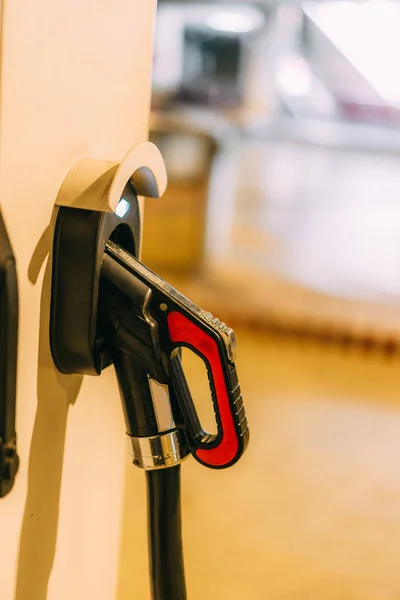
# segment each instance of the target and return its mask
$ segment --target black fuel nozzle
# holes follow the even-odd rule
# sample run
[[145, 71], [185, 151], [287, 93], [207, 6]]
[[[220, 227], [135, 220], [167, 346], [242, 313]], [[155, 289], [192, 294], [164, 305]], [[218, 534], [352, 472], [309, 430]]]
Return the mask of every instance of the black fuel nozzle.
[[2, 217], [0, 212], [0, 498], [4, 497], [10, 491], [13, 486], [19, 463], [16, 444], [17, 440], [16, 431], [16, 391], [17, 369], [18, 321], [18, 290], [16, 266], [12, 249]]
[[[130, 278], [128, 283], [121, 281], [123, 267], [114, 263], [106, 276], [102, 276], [100, 284], [98, 322], [98, 335], [107, 347], [116, 372], [124, 413], [127, 433], [131, 441], [134, 464], [147, 470], [177, 466], [189, 453], [182, 427], [182, 419], [178, 403], [169, 385], [168, 364], [160, 348], [158, 324], [149, 312], [149, 305], [152, 293], [151, 289], [138, 279]], [[122, 285], [124, 293], [119, 290]]]
[[[110, 346], [118, 377], [126, 414], [128, 431], [136, 431], [135, 414], [147, 420], [143, 430], [150, 435], [157, 427], [157, 436], [162, 432], [175, 432], [167, 441], [173, 445], [180, 433], [184, 432], [187, 446], [194, 457], [203, 465], [213, 468], [227, 468], [241, 457], [248, 443], [249, 432], [235, 365], [235, 336], [231, 329], [208, 312], [201, 309], [114, 242], [109, 241], [101, 264], [102, 288], [100, 295], [100, 326], [104, 340]], [[202, 427], [187, 384], [180, 359], [180, 351], [184, 345], [201, 357], [207, 369], [218, 430], [217, 434], [208, 434]], [[144, 436], [134, 435], [131, 439], [144, 442]]]

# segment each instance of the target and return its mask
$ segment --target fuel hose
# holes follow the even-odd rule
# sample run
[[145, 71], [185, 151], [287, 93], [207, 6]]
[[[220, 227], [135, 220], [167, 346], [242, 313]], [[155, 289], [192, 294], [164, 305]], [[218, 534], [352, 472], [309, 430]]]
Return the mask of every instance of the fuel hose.
[[[148, 511], [148, 533], [150, 576], [152, 595], [152, 600], [186, 600], [186, 594], [181, 531], [181, 513], [180, 464], [163, 468], [151, 468], [146, 471]], [[163, 434], [158, 431], [157, 419], [145, 367], [139, 364], [136, 358], [114, 347], [112, 354], [123, 404], [127, 433], [137, 444], [144, 443], [149, 439], [154, 439]], [[144, 467], [145, 459], [141, 463], [138, 455], [136, 463]]]
[[174, 467], [146, 472], [148, 503], [148, 526], [149, 556], [152, 596], [152, 600], [187, 600], [186, 591], [182, 545], [180, 483], [180, 465]]

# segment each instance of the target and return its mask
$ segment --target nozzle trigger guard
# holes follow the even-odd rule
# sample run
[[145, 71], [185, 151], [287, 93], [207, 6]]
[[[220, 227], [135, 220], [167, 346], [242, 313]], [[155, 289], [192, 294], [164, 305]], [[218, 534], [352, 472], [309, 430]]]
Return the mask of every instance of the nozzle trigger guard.
[[218, 434], [214, 436], [205, 432], [201, 427], [185, 381], [183, 371], [179, 372], [180, 366], [176, 356], [172, 361], [172, 371], [177, 387], [177, 395], [181, 405], [181, 409], [188, 421], [189, 431], [189, 443], [193, 456], [203, 465], [213, 468], [225, 468], [231, 466], [241, 457], [248, 443], [249, 432], [239, 384], [235, 366], [227, 359], [225, 346], [220, 340], [181, 313], [175, 310], [169, 313], [167, 317], [168, 329], [171, 341], [175, 349], [185, 346], [192, 350], [204, 361], [208, 374], [212, 399], [218, 427]]

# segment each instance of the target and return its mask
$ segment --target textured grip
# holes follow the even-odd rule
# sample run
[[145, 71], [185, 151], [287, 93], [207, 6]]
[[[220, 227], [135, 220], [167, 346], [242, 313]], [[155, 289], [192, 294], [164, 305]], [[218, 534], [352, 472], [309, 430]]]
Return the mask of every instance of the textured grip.
[[244, 406], [240, 386], [237, 377], [237, 373], [235, 367], [229, 366], [232, 385], [232, 393], [233, 399], [232, 403], [234, 410], [234, 416], [240, 436], [243, 438], [244, 447], [248, 446], [247, 445], [248, 427], [247, 419]]
[[216, 340], [205, 330], [177, 311], [169, 313], [167, 319], [170, 338], [175, 346], [184, 345], [192, 349], [202, 357], [207, 366], [212, 398], [219, 428], [218, 439], [202, 443], [199, 441], [193, 455], [202, 463], [213, 468], [223, 468], [231, 465], [239, 459], [247, 444], [248, 430], [241, 394], [235, 367], [229, 363], [228, 359], [221, 354]]

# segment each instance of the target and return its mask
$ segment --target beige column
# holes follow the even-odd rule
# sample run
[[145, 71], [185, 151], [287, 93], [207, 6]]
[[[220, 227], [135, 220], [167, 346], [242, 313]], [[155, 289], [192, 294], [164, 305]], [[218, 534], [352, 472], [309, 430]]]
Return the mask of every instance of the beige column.
[[[135, 143], [147, 139], [155, 1], [149, 0], [3, 0], [2, 17], [0, 93], [0, 204], [17, 259], [20, 296], [17, 433], [21, 465], [14, 489], [0, 504], [0, 600], [111, 600], [116, 597], [126, 452], [123, 418], [114, 377], [111, 369], [99, 378], [64, 376], [56, 371], [49, 352], [48, 327], [50, 276], [46, 255], [51, 241], [44, 233], [50, 221], [57, 192], [70, 167], [81, 158], [120, 160]], [[132, 560], [144, 549], [133, 546]]]

